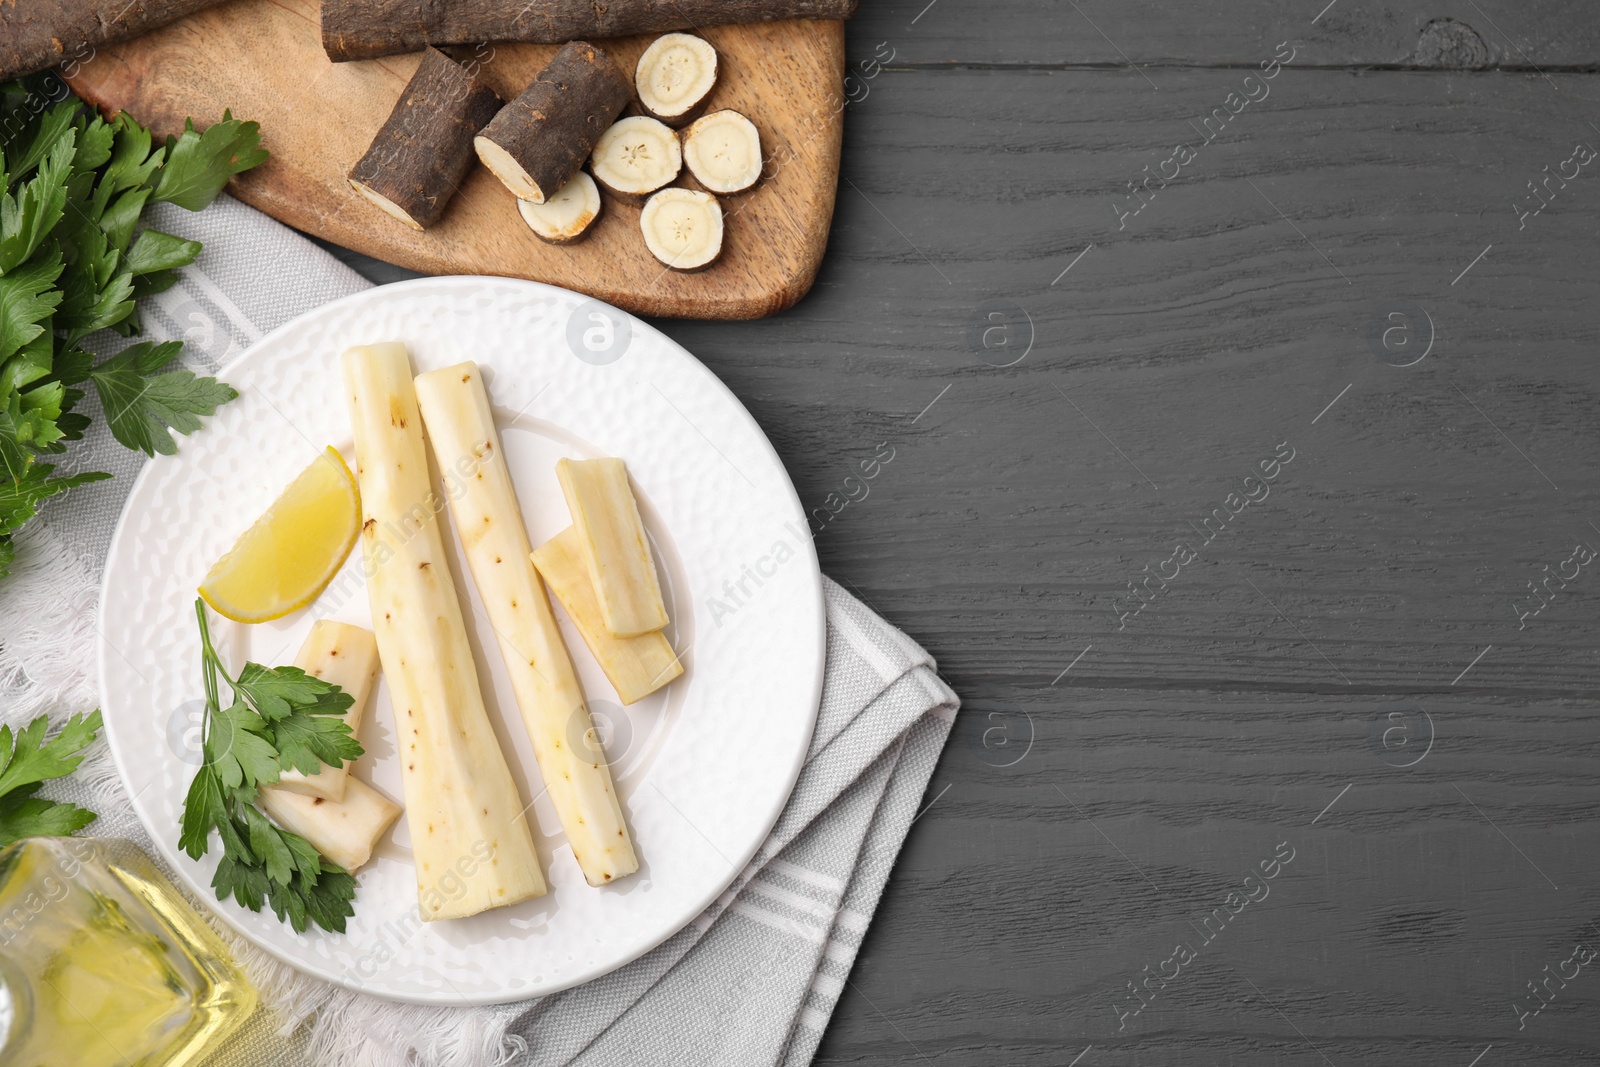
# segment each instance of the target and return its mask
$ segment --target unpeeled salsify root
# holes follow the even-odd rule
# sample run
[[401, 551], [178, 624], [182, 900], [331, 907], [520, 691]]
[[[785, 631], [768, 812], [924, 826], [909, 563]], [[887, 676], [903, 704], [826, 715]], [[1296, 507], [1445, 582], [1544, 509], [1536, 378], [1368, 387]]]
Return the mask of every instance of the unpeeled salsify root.
[[429, 48], [384, 125], [379, 130], [367, 152], [351, 171], [347, 181], [354, 190], [411, 228], [422, 230], [438, 221], [474, 162], [473, 138], [498, 112], [502, 104], [496, 92], [442, 52]]
[[602, 135], [626, 106], [632, 92], [627, 78], [605, 52], [586, 42], [576, 40], [564, 46], [521, 94], [506, 105], [477, 135], [473, 144], [481, 161], [518, 199], [541, 203], [561, 189], [580, 169]]
[[614, 0], [598, 3], [587, 0], [453, 0], [323, 0], [321, 11], [322, 41], [327, 54], [334, 63], [414, 52], [427, 45], [475, 44], [502, 41], [555, 44], [581, 39], [595, 39], [724, 25], [791, 19], [848, 19], [855, 11], [857, 0]]

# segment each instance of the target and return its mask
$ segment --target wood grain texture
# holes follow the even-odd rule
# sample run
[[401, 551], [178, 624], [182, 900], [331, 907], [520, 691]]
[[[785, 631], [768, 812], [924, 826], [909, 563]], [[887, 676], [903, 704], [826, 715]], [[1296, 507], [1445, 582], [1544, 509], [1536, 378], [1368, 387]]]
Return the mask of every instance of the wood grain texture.
[[606, 3], [580, 3], [569, 0], [525, 0], [516, 4], [495, 0], [459, 0], [444, 5], [430, 0], [323, 0], [322, 33], [326, 54], [340, 62], [421, 51], [424, 46], [474, 45], [480, 42], [523, 42], [560, 45], [572, 41], [701, 29], [712, 26], [792, 19], [849, 19], [857, 0], [670, 0], [610, 0]]
[[[824, 508], [883, 440], [896, 456], [817, 536], [823, 569], [929, 648], [965, 704], [817, 1058], [817, 1064], [990, 1067], [1290, 1065], [1590, 1065], [1600, 1053], [1600, 975], [1587, 968], [1521, 1029], [1512, 1005], [1533, 1006], [1526, 984], [1600, 937], [1600, 617], [1600, 573], [1587, 570], [1521, 630], [1512, 605], [1581, 538], [1600, 548], [1594, 286], [1600, 266], [1600, 188], [1592, 164], [1525, 225], [1513, 207], [1581, 141], [1599, 148], [1596, 75], [1308, 70], [1296, 59], [1124, 227], [1111, 205], [1241, 84], [1244, 70], [1151, 68], [1155, 92], [1132, 70], [877, 70], [849, 108], [837, 224], [812, 296], [766, 323], [660, 323], [739, 394], [775, 443], [807, 508]], [[1110, 607], [1147, 563], [1157, 564], [1283, 440], [1298, 450], [1261, 505], [1248, 507], [1151, 606], [1121, 629]], [[1148, 1009], [1119, 1029], [1118, 997], [1284, 840], [1298, 857]], [[1168, 12], [1148, 30], [1191, 37], [1219, 55], [1267, 56], [1282, 36], [1258, 34], [1244, 2]], [[1034, 44], [1003, 13], [939, 0], [915, 27], [951, 12], [951, 54], [973, 60]], [[1371, 337], [1392, 309], [1431, 315], [1434, 349], [1410, 367]], [[851, 28], [850, 55], [872, 57], [881, 5], [866, 4]], [[1572, 14], [1573, 5], [1536, 3], [1524, 15], [1545, 23]], [[1069, 6], [1035, 4], [1039, 21], [1075, 16]], [[1390, 8], [1339, 1], [1365, 19]], [[926, 3], [890, 6], [909, 22]], [[1115, 5], [1080, 4], [1097, 21]]]
[[0, 80], [7, 80], [61, 65], [75, 67], [92, 59], [98, 47], [146, 33], [222, 0], [36, 0], [24, 3], [13, 2], [0, 4]]
[[851, 23], [852, 54], [869, 57], [876, 42], [888, 41], [898, 50], [894, 65], [1103, 66], [1254, 66], [1284, 39], [1298, 45], [1308, 66], [1349, 67], [1556, 69], [1594, 70], [1600, 63], [1600, 26], [1586, 0], [1300, 0], [1231, 0], [1178, 7], [1160, 0], [1078, 0], [1074, 3], [1044, 3], [1039, 0], [989, 0], [980, 7], [944, 0], [867, 0]]
[[[667, 316], [752, 319], [789, 307], [808, 291], [825, 245], [834, 203], [842, 121], [843, 31], [839, 22], [783, 22], [705, 29], [724, 62], [713, 105], [737, 108], [758, 124], [769, 160], [768, 175], [752, 191], [724, 199], [728, 223], [724, 256], [713, 268], [692, 276], [666, 270], [649, 255], [638, 226], [639, 207], [609, 197], [592, 234], [580, 244], [557, 248], [540, 242], [520, 219], [513, 197], [482, 167], [472, 169], [442, 222], [424, 233], [413, 232], [349, 190], [344, 176], [370, 145], [418, 63], [416, 56], [333, 65], [321, 50], [315, 0], [234, 0], [152, 34], [102, 52], [70, 78], [75, 91], [107, 109], [125, 109], [163, 135], [181, 130], [186, 116], [211, 121], [225, 108], [260, 123], [272, 160], [231, 183], [234, 194], [294, 227], [371, 255], [429, 273], [478, 273], [529, 278], [583, 291], [635, 312]], [[557, 49], [550, 45], [489, 45], [456, 53], [508, 100], [516, 96]], [[606, 50], [629, 72], [651, 37], [608, 40]]]
[[[836, 234], [813, 296], [788, 315], [764, 325], [665, 324], [743, 397], [775, 441], [808, 508], [824, 507], [881, 439], [898, 455], [818, 536], [822, 567], [931, 649], [965, 705], [817, 1063], [994, 1065], [1109, 1065], [1322, 1064], [1409, 1064], [1477, 1066], [1592, 1063], [1600, 985], [1587, 971], [1522, 1030], [1511, 1006], [1578, 941], [1600, 942], [1600, 814], [1596, 811], [1600, 573], [1586, 573], [1521, 631], [1511, 604], [1580, 538], [1600, 548], [1595, 320], [1587, 311], [1600, 261], [1600, 185], [1580, 177], [1522, 229], [1512, 206], [1533, 178], [1600, 136], [1587, 123], [1593, 77], [1303, 71], [1290, 66], [1121, 231], [1111, 202], [1240, 83], [1240, 70], [1157, 70], [1158, 94], [1132, 72], [888, 71], [850, 111]], [[1146, 1012], [1119, 1031], [1113, 1003], [1255, 864], [1285, 839], [1301, 850], [1295, 864]], [[1120, 630], [1110, 604], [1210, 513], [1283, 440], [1298, 450], [1261, 505], [1247, 508], [1162, 597]], [[1413, 367], [1388, 366], [1368, 336], [1390, 309], [1410, 305], [1433, 316], [1435, 349]], [[1031, 315], [1035, 343], [1024, 359], [973, 336], [995, 303]], [[1432, 715], [1435, 748], [1414, 768], [1391, 766], [1425, 729], [1408, 700]], [[1028, 320], [1006, 315], [1010, 344], [1022, 345]]]

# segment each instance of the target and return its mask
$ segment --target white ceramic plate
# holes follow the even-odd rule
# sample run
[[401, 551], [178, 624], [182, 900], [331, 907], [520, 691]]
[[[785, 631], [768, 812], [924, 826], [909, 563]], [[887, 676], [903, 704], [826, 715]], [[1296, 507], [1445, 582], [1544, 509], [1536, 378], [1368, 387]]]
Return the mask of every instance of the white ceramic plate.
[[[193, 890], [244, 936], [300, 970], [374, 995], [429, 1004], [495, 1003], [542, 995], [590, 980], [634, 959], [681, 929], [727, 887], [769, 833], [792, 788], [807, 749], [820, 697], [825, 645], [820, 573], [801, 507], [782, 465], [752, 417], [716, 378], [678, 345], [633, 317], [575, 293], [536, 283], [477, 277], [429, 279], [377, 288], [320, 308], [269, 334], [220, 375], [241, 393], [173, 456], [148, 463], [133, 489], [110, 550], [101, 603], [100, 669], [106, 734], [135, 808], [161, 852]], [[641, 862], [640, 872], [604, 889], [586, 886], [547, 799], [480, 603], [445, 515], [441, 517], [494, 725], [525, 799], [534, 798], [535, 834], [552, 892], [546, 897], [459, 920], [421, 924], [404, 817], [360, 874], [354, 915], [345, 934], [295, 933], [272, 914], [217, 902], [209, 883], [221, 846], [196, 863], [176, 848], [182, 799], [197, 764], [201, 683], [193, 608], [196, 585], [211, 565], [323, 446], [333, 444], [355, 466], [339, 357], [352, 344], [406, 340], [417, 373], [469, 359], [482, 365], [534, 545], [557, 533], [571, 521], [553, 470], [559, 457], [620, 456], [637, 486], [674, 624], [667, 632], [688, 668], [672, 685], [625, 710], [564, 615], [561, 623], [602, 732]], [[316, 605], [273, 623], [245, 626], [213, 620], [218, 647], [235, 671], [246, 661], [287, 664], [318, 616], [371, 625], [358, 549]], [[367, 751], [356, 772], [392, 797], [402, 798], [388, 690], [381, 684], [358, 736]]]

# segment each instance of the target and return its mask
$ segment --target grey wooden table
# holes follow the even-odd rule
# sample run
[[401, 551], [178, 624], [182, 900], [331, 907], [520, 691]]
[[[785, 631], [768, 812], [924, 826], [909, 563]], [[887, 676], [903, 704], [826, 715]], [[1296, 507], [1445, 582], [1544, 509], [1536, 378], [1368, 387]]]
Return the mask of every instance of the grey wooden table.
[[[818, 1063], [997, 1065], [1423, 1064], [1456, 1067], [1600, 1062], [1600, 699], [1599, 371], [1595, 367], [1600, 182], [1600, 10], [1577, 0], [1230, 0], [1181, 6], [1146, 0], [866, 0], [848, 32], [852, 71], [842, 180], [828, 255], [813, 293], [788, 314], [755, 323], [658, 322], [728, 382], [774, 440], [806, 505], [830, 517], [817, 541], [823, 568], [931, 650], [966, 704], [818, 1058]], [[884, 441], [895, 453], [866, 496], [840, 507], [843, 479]], [[377, 281], [407, 273], [344, 254]]]

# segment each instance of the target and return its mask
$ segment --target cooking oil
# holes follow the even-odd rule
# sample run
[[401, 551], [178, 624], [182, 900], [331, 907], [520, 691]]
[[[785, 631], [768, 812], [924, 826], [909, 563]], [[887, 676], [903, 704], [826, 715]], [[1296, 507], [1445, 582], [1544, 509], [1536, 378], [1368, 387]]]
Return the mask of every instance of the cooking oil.
[[43, 838], [24, 839], [0, 851], [0, 1062], [9, 1067], [184, 1067], [201, 1060], [250, 1016], [257, 998], [215, 933], [137, 847], [121, 839]]

